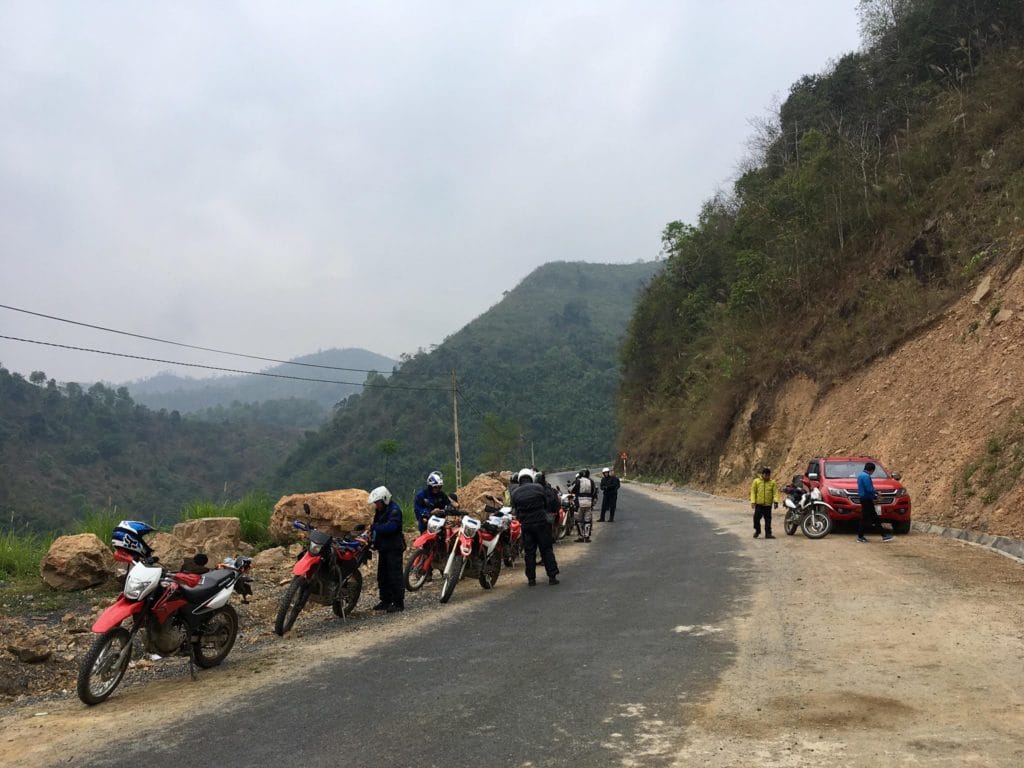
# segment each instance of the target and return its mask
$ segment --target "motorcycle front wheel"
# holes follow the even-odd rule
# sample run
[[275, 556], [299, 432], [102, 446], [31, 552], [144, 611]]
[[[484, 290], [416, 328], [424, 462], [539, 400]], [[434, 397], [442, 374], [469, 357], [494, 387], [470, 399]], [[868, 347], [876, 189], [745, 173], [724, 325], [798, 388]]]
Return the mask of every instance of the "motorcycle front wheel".
[[355, 608], [361, 594], [362, 584], [362, 575], [360, 571], [355, 570], [348, 577], [342, 585], [340, 591], [340, 599], [332, 603], [332, 609], [336, 616], [343, 617], [351, 613]]
[[81, 663], [77, 680], [77, 693], [82, 702], [90, 706], [98, 704], [106, 700], [121, 681], [130, 660], [131, 652], [125, 650], [131, 642], [131, 633], [123, 627], [117, 627], [97, 637]]
[[422, 587], [431, 571], [432, 565], [428, 563], [428, 556], [424, 549], [420, 547], [416, 547], [411, 551], [405, 568], [405, 572], [404, 576], [406, 589], [410, 591], [417, 591]]
[[445, 603], [449, 602], [457, 584], [461, 578], [466, 564], [465, 558], [457, 551], [453, 556], [442, 578], [442, 583], [440, 593], [440, 602]]
[[483, 589], [491, 589], [498, 579], [501, 571], [502, 563], [501, 553], [495, 552], [481, 565], [479, 577], [479, 583]]
[[210, 614], [200, 629], [199, 639], [193, 644], [193, 653], [196, 666], [203, 668], [209, 668], [219, 665], [233, 648], [237, 635], [239, 622], [237, 613], [231, 605], [225, 605]]
[[791, 512], [787, 512], [784, 521], [784, 529], [786, 534], [791, 536], [794, 535], [799, 527], [799, 523], [798, 516]]
[[801, 528], [804, 535], [810, 539], [821, 539], [828, 535], [831, 531], [833, 526], [833, 522], [826, 509], [820, 506], [815, 506], [803, 519], [801, 523]]
[[303, 609], [309, 597], [310, 589], [307, 580], [300, 576], [295, 576], [282, 596], [275, 622], [275, 633], [282, 636], [292, 628], [299, 614]]

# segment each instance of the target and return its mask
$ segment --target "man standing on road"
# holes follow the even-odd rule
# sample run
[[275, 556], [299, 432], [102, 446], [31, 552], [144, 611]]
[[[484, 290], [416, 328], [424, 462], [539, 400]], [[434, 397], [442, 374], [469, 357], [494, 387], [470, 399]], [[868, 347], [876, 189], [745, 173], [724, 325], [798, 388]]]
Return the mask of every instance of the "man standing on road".
[[589, 543], [591, 539], [592, 525], [592, 512], [595, 498], [598, 492], [596, 485], [590, 477], [589, 469], [581, 469], [569, 492], [575, 495], [578, 505], [578, 510], [576, 514], [576, 522], [579, 535], [576, 541]]
[[373, 547], [378, 552], [378, 567], [377, 576], [380, 600], [373, 610], [384, 610], [390, 613], [404, 611], [404, 584], [402, 563], [405, 541], [402, 529], [402, 513], [398, 504], [392, 500], [392, 495], [386, 487], [380, 486], [371, 491], [368, 501], [375, 512], [371, 528]]
[[511, 500], [513, 513], [521, 523], [525, 552], [525, 570], [529, 586], [536, 586], [536, 556], [538, 548], [547, 574], [550, 585], [559, 584], [557, 577], [559, 571], [553, 549], [553, 542], [550, 525], [547, 519], [549, 508], [549, 496], [544, 487], [535, 482], [535, 477], [532, 470], [525, 468], [518, 473], [518, 486], [513, 490]]
[[764, 518], [765, 539], [775, 539], [771, 531], [772, 517], [772, 509], [778, 507], [779, 499], [777, 484], [770, 478], [771, 472], [770, 467], [762, 467], [760, 475], [753, 480], [750, 492], [750, 501], [753, 514], [754, 538], [759, 538], [761, 531], [761, 519]]
[[893, 541], [893, 535], [883, 529], [876, 513], [875, 507], [878, 497], [871, 476], [875, 469], [875, 463], [867, 462], [857, 479], [858, 495], [861, 506], [861, 515], [858, 525], [857, 543], [869, 543], [864, 534], [877, 526], [881, 533], [883, 542]]
[[613, 522], [617, 503], [617, 494], [621, 484], [611, 468], [605, 467], [602, 471], [602, 478], [600, 484], [600, 490], [602, 495], [601, 514], [600, 512], [599, 522], [604, 522], [607, 514], [609, 522]]

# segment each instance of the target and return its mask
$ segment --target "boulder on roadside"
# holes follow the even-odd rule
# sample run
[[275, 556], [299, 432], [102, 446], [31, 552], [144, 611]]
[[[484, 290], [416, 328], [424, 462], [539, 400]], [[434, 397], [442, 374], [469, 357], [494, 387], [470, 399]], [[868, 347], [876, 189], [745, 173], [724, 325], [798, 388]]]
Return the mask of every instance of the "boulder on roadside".
[[[297, 533], [292, 525], [294, 520], [302, 520], [311, 524], [319, 530], [335, 535], [347, 533], [360, 524], [368, 525], [372, 520], [372, 513], [368, 505], [368, 492], [361, 489], [346, 489], [322, 492], [284, 496], [277, 502], [268, 528], [271, 539], [276, 542], [289, 542], [295, 539]], [[304, 502], [310, 506], [310, 515], [306, 515], [303, 508]]]
[[40, 565], [40, 578], [52, 588], [64, 591], [81, 590], [104, 583], [114, 573], [115, 563], [111, 551], [94, 533], [85, 533], [58, 537], [53, 543]]
[[290, 568], [295, 562], [296, 556], [289, 553], [283, 545], [265, 550], [257, 554], [253, 559], [253, 568], [257, 571], [274, 571], [286, 568]]
[[473, 515], [482, 515], [486, 505], [499, 507], [503, 505], [503, 499], [507, 484], [502, 478], [502, 473], [492, 472], [478, 475], [465, 485], [457, 490], [460, 509]]
[[15, 636], [9, 639], [6, 644], [6, 649], [22, 663], [38, 663], [48, 660], [52, 654], [48, 639], [40, 631], [32, 630], [24, 634]]
[[193, 556], [200, 550], [196, 547], [188, 545], [181, 539], [172, 533], [164, 532], [157, 532], [147, 536], [147, 541], [152, 548], [154, 554], [159, 558], [159, 562], [166, 567], [172, 569], [179, 568], [184, 560]]

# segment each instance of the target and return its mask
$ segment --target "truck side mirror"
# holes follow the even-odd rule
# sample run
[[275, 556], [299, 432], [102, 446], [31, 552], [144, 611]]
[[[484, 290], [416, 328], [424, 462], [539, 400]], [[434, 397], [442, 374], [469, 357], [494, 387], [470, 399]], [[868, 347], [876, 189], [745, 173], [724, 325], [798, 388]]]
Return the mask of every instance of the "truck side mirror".
[[819, 474], [815, 472], [810, 472], [807, 476], [809, 480], [814, 481], [820, 480], [819, 479]]
[[900, 472], [893, 472], [892, 474], [892, 478], [897, 481], [899, 481], [903, 478]]

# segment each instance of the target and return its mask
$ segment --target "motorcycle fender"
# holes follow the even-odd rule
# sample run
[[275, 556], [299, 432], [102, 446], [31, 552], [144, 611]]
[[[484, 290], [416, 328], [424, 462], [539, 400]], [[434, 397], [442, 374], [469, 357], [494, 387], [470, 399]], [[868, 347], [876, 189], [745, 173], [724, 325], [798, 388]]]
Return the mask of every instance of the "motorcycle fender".
[[297, 576], [308, 577], [313, 568], [319, 564], [322, 558], [320, 555], [310, 555], [307, 551], [294, 565], [292, 571], [293, 575]]
[[436, 539], [437, 535], [435, 534], [424, 532], [414, 540], [412, 547], [426, 548], [427, 544]]
[[116, 602], [101, 613], [97, 618], [91, 629], [95, 633], [102, 634], [119, 625], [127, 618], [142, 610], [143, 605], [142, 601], [129, 601], [122, 594]]
[[817, 501], [813, 506], [820, 506], [824, 507], [828, 509], [830, 513], [835, 513], [836, 511], [834, 507], [826, 502], [822, 501]]
[[195, 611], [196, 614], [205, 613], [219, 608], [226, 604], [234, 592], [234, 584], [222, 590], [207, 601]]
[[464, 537], [460, 535], [458, 544], [461, 552], [464, 557], [469, 557], [472, 551], [472, 540]]

